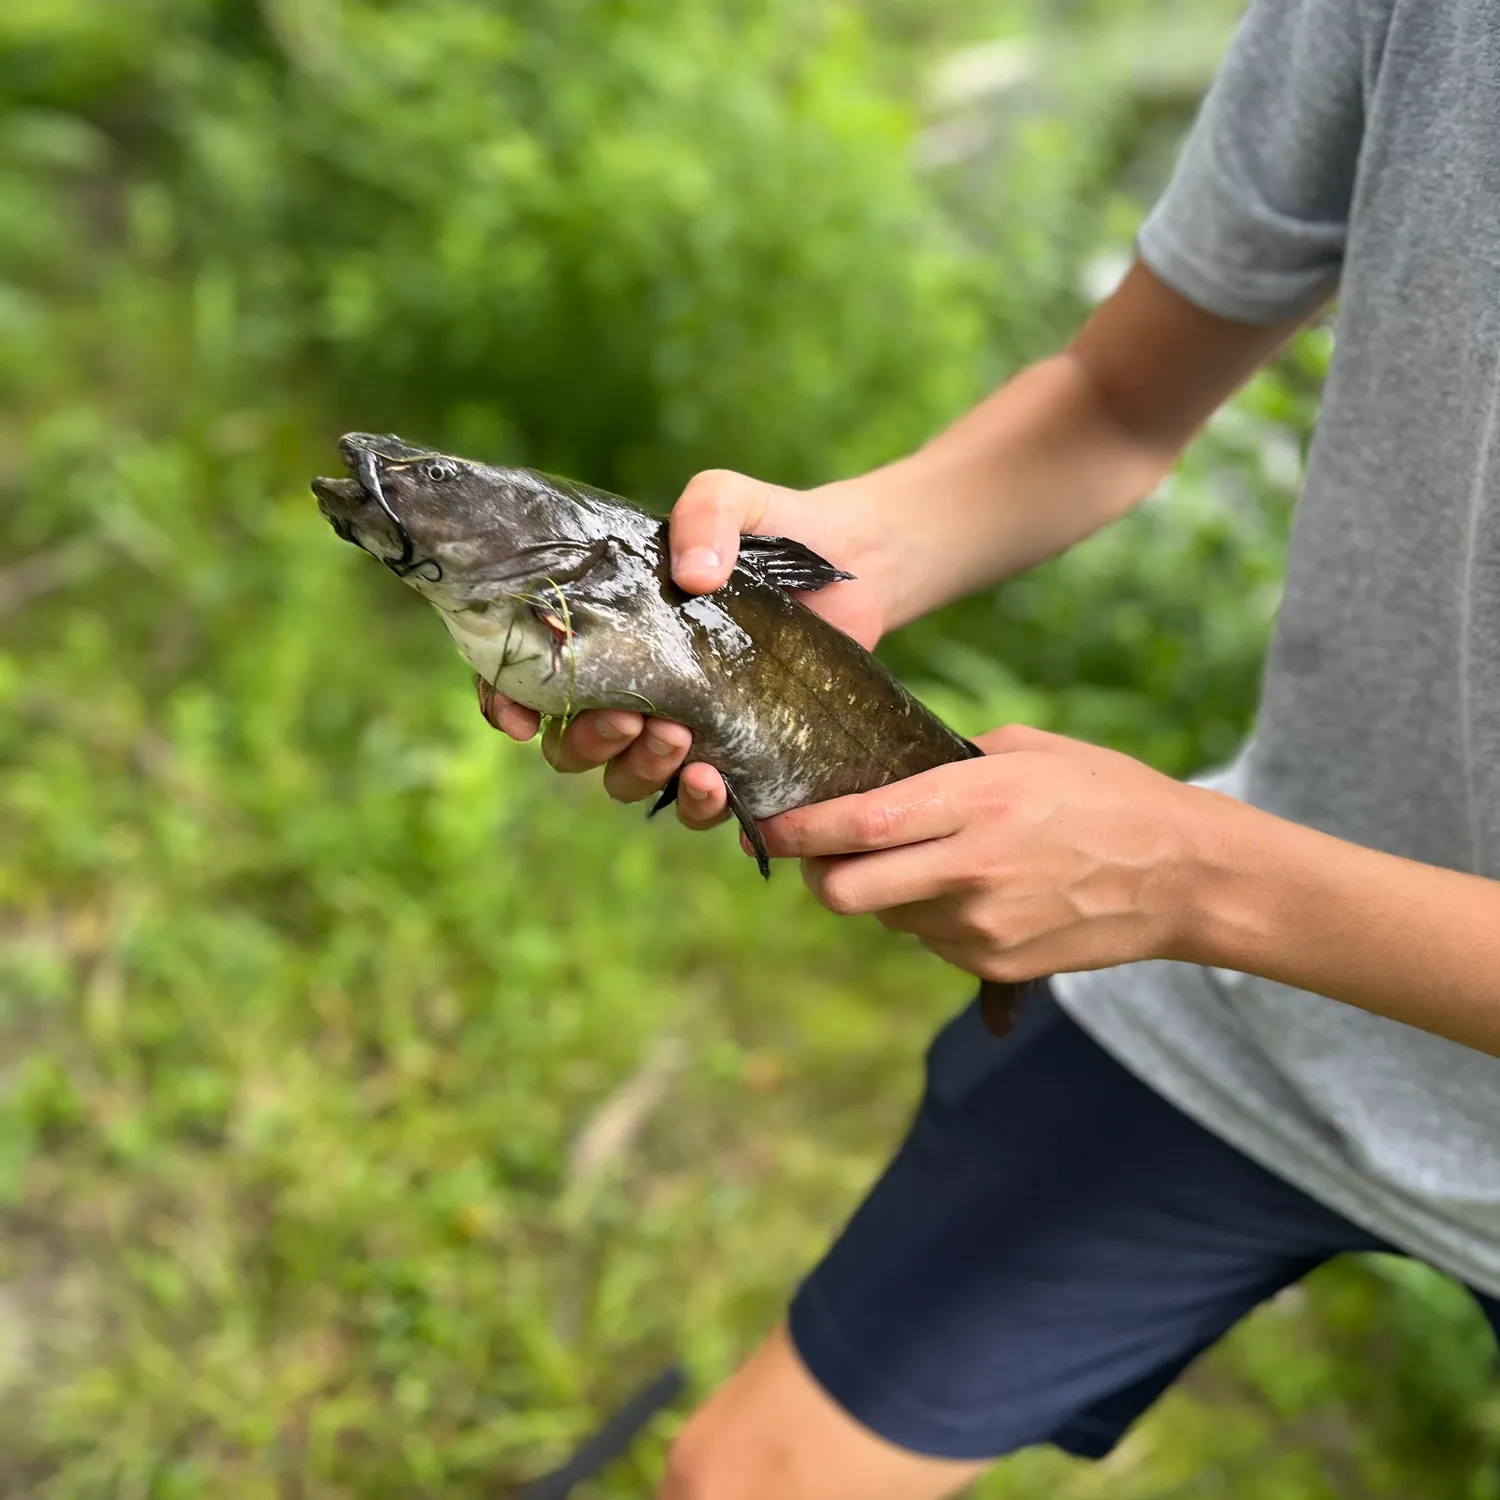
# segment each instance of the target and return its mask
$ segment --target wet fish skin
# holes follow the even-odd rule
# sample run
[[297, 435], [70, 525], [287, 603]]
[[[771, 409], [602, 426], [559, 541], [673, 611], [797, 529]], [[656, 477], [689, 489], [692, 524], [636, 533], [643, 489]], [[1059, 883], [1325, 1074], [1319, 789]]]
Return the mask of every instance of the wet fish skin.
[[[350, 477], [313, 480], [321, 511], [340, 536], [370, 552], [431, 603], [480, 679], [518, 703], [553, 717], [599, 708], [632, 709], [684, 723], [694, 734], [692, 757], [715, 766], [724, 779], [734, 811], [768, 873], [757, 822], [798, 806], [864, 791], [983, 753], [926, 709], [871, 653], [803, 604], [789, 589], [813, 590], [850, 577], [801, 544], [785, 538], [747, 537], [728, 583], [710, 595], [689, 595], [672, 582], [666, 523], [615, 495], [528, 469], [490, 466], [416, 446], [390, 435], [350, 433], [339, 444]], [[1012, 1027], [1030, 987], [986, 983], [980, 1000], [987, 1027], [1003, 1035]], [[673, 800], [675, 780], [652, 811]]]

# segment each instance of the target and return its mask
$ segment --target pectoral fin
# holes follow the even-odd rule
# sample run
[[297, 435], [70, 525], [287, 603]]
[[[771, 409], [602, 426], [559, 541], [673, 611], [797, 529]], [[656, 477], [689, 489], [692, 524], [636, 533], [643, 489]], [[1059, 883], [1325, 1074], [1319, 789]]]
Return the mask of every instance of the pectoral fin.
[[560, 588], [577, 584], [614, 562], [618, 545], [614, 538], [606, 537], [591, 543], [567, 541], [551, 542], [519, 549], [482, 574], [483, 583], [511, 588], [518, 592], [531, 591], [539, 595], [554, 594]]
[[738, 567], [760, 581], [787, 589], [817, 591], [835, 582], [852, 580], [854, 575], [836, 567], [804, 544], [788, 538], [745, 534], [740, 539]]

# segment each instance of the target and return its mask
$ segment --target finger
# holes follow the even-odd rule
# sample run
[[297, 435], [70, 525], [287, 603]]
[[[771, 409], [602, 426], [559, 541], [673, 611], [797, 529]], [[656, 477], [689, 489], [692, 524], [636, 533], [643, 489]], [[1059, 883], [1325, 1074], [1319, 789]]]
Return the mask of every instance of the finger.
[[476, 683], [481, 713], [492, 726], [516, 740], [524, 742], [535, 736], [540, 723], [540, 716], [509, 699], [484, 678], [476, 676]]
[[947, 841], [936, 840], [900, 848], [850, 856], [804, 858], [801, 864], [804, 882], [823, 906], [839, 915], [869, 914], [937, 899], [965, 889], [967, 883], [956, 853]]
[[930, 945], [933, 941], [964, 942], [977, 940], [973, 923], [966, 920], [966, 912], [960, 904], [961, 899], [950, 895], [932, 900], [919, 900], [882, 909], [875, 913], [876, 919], [889, 930], [907, 933]]
[[1031, 944], [999, 949], [993, 944], [924, 940], [924, 946], [946, 962], [979, 978], [998, 983], [1021, 985], [1033, 983], [1048, 973], [1050, 967], [1043, 957], [1039, 957]]
[[923, 939], [924, 946], [944, 961], [977, 977], [990, 977], [981, 972], [988, 966], [993, 966], [994, 954], [977, 944], [936, 939]]
[[513, 703], [507, 705], [501, 712], [499, 727], [510, 737], [520, 742], [529, 741], [536, 735], [540, 727], [540, 715], [534, 711]]
[[974, 738], [974, 742], [988, 755], [1011, 753], [1022, 751], [1052, 751], [1056, 752], [1087, 751], [1094, 748], [1082, 742], [1023, 724], [1015, 723], [1001, 726]]
[[722, 824], [730, 815], [725, 787], [721, 776], [714, 768], [702, 762], [691, 762], [683, 767], [676, 806], [679, 819], [685, 826], [698, 831]]
[[685, 760], [692, 741], [691, 731], [681, 724], [647, 718], [641, 735], [607, 765], [604, 780], [605, 790], [617, 801], [633, 803], [658, 794]]
[[729, 470], [711, 470], [698, 474], [690, 481], [672, 510], [669, 527], [673, 578], [684, 590], [697, 593], [709, 592], [725, 584], [737, 558], [740, 534], [754, 530], [761, 520], [770, 486]]
[[772, 857], [826, 857], [883, 849], [946, 837], [959, 830], [965, 816], [949, 785], [950, 778], [929, 772], [871, 791], [798, 808], [767, 821], [763, 830]]
[[550, 724], [543, 741], [544, 754], [554, 769], [566, 774], [574, 774], [594, 769], [624, 751], [640, 733], [644, 722], [640, 713], [617, 710], [605, 710], [582, 714], [560, 735], [556, 720]]

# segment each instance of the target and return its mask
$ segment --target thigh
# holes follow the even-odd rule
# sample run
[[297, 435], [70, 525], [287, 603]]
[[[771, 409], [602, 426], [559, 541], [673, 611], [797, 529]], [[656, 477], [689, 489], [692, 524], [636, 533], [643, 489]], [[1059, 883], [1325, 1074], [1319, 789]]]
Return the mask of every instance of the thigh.
[[926, 1093], [900, 1152], [793, 1301], [789, 1322], [791, 1343], [810, 1381], [851, 1421], [901, 1452], [954, 1461], [980, 1461], [1045, 1441], [1085, 1456], [1101, 1457], [1189, 1362], [1259, 1302], [1340, 1251], [1384, 1248], [1379, 1242], [1204, 1130], [1118, 1065], [1049, 1000], [1041, 1000], [1007, 1042], [991, 1038], [971, 1006], [940, 1033], [928, 1053]]

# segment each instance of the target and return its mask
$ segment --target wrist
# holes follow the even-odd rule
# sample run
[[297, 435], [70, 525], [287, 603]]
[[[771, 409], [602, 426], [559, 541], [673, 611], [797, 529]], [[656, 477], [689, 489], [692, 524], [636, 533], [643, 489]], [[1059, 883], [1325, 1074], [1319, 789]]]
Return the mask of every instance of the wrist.
[[902, 615], [903, 577], [900, 563], [902, 526], [876, 483], [881, 470], [868, 474], [830, 482], [808, 492], [817, 505], [820, 525], [839, 540], [837, 563], [851, 572], [865, 593], [867, 603], [877, 612], [878, 635], [882, 637], [911, 617]]
[[870, 585], [882, 611], [882, 635], [924, 616], [951, 598], [938, 547], [943, 518], [923, 509], [933, 490], [914, 454], [854, 477], [831, 482], [815, 492], [834, 517], [840, 534], [849, 538], [853, 555], [849, 568]]
[[1221, 792], [1194, 786], [1181, 788], [1191, 807], [1185, 853], [1176, 872], [1177, 909], [1181, 915], [1172, 951], [1165, 956], [1210, 967], [1255, 973], [1269, 951], [1276, 927], [1278, 890], [1284, 886], [1297, 852], [1288, 845], [1299, 829]]

